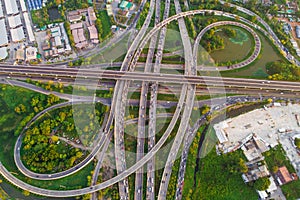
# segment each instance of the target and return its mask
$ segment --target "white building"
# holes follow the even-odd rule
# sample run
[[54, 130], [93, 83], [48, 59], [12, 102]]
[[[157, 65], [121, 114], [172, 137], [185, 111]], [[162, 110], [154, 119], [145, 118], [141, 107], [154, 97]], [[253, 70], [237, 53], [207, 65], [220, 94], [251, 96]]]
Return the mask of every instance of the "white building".
[[9, 26], [10, 28], [14, 28], [22, 24], [21, 19], [19, 14], [14, 16], [9, 16], [8, 19]]
[[26, 12], [27, 10], [27, 8], [24, 0], [19, 0], [21, 7], [22, 12]]
[[34, 60], [37, 58], [37, 48], [35, 47], [29, 47], [27, 48], [26, 49], [26, 54], [25, 52], [26, 58], [27, 61]]
[[0, 60], [2, 60], [6, 58], [8, 56], [7, 47], [1, 47], [0, 50]]
[[6, 10], [7, 15], [18, 14], [19, 12], [16, 0], [4, 0], [4, 2]]
[[4, 16], [1, 0], [0, 3], [0, 18], [4, 17]]
[[23, 32], [23, 27], [21, 27], [14, 29], [10, 29], [11, 36], [12, 38], [12, 42], [17, 42], [21, 41], [25, 39], [24, 30]]
[[28, 38], [29, 36], [29, 41], [34, 42], [35, 40], [35, 38], [32, 28], [29, 17], [28, 13], [26, 12], [27, 13], [23, 13], [23, 15], [25, 22], [25, 26], [27, 30]]
[[0, 46], [3, 46], [8, 44], [8, 39], [7, 34], [8, 36], [5, 23], [5, 19], [1, 19], [0, 22]]

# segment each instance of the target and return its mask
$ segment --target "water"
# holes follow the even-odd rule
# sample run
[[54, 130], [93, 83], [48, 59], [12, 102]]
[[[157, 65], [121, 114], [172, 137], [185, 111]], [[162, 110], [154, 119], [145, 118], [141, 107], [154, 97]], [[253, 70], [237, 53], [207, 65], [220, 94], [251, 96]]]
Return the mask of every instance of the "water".
[[251, 48], [254, 45], [252, 41], [248, 38], [252, 36], [249, 33], [244, 30], [233, 28], [236, 30], [237, 36], [234, 38], [228, 38], [222, 31], [215, 33], [221, 36], [224, 40], [224, 42], [225, 48], [221, 50], [217, 50], [210, 53], [210, 55], [215, 62], [218, 63], [223, 62], [240, 60], [244, 60], [250, 52]]

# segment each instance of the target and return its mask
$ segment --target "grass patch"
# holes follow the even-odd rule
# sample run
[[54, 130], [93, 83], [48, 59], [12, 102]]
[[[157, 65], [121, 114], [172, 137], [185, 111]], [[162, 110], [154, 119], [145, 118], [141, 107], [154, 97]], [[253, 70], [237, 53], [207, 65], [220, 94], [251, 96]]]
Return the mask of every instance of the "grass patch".
[[100, 10], [98, 14], [98, 18], [100, 18], [102, 25], [102, 31], [101, 38], [105, 39], [109, 37], [111, 34], [111, 28], [112, 22], [111, 24], [111, 19], [108, 15], [106, 10]]

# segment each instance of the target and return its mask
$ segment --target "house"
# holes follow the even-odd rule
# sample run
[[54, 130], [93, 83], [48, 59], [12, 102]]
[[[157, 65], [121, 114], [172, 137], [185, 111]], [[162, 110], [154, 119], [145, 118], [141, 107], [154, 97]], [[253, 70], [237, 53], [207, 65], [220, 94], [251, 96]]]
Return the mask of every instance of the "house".
[[106, 4], [106, 8], [108, 16], [112, 16], [113, 15], [112, 6], [110, 4]]
[[95, 25], [88, 27], [88, 29], [90, 37], [91, 42], [95, 44], [99, 43], [98, 36], [98, 32], [95, 26]]
[[72, 30], [82, 28], [83, 27], [83, 23], [81, 22], [79, 23], [75, 23], [70, 25], [70, 29]]
[[38, 51], [36, 47], [27, 47], [26, 50], [26, 61], [29, 61], [37, 59], [37, 53]]
[[16, 60], [19, 61], [24, 61], [25, 59], [24, 54], [24, 52], [25, 54], [24, 49], [20, 48], [18, 50], [17, 48], [16, 55]]
[[280, 184], [278, 185], [283, 185], [292, 181], [293, 180], [290, 173], [289, 173], [287, 168], [285, 167], [287, 166], [282, 166], [284, 167], [280, 167], [278, 170], [275, 175], [276, 175], [278, 183]]
[[128, 1], [125, 1], [125, 0], [121, 2], [119, 6], [121, 10], [126, 11], [130, 10], [130, 9], [133, 5], [134, 4]]
[[90, 25], [94, 25], [97, 18], [95, 13], [93, 7], [89, 7], [87, 10], [88, 14], [88, 20]]
[[68, 17], [70, 22], [72, 23], [80, 21], [82, 19], [82, 15], [73, 15]]
[[45, 51], [50, 49], [51, 47], [49, 40], [45, 40], [42, 44], [42, 50]]
[[259, 178], [265, 177], [270, 175], [270, 173], [267, 168], [266, 165], [262, 165], [262, 163], [260, 162], [256, 163], [251, 165], [252, 166], [247, 166], [248, 168], [248, 172], [243, 174], [242, 177], [245, 183], [251, 182], [258, 179]]

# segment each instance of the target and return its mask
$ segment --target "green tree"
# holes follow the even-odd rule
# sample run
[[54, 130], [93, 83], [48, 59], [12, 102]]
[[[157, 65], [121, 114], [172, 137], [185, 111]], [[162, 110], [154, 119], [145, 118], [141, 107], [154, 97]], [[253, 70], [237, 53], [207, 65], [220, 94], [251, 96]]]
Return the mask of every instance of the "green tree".
[[254, 182], [254, 188], [257, 190], [262, 191], [267, 190], [271, 183], [268, 177], [262, 177], [264, 178], [260, 178]]
[[278, 171], [278, 166], [273, 166], [272, 168], [272, 172], [275, 173]]
[[299, 148], [300, 150], [300, 138], [295, 138], [295, 141], [294, 142], [298, 149]]
[[240, 171], [243, 173], [247, 173], [248, 172], [248, 168], [245, 162], [242, 158], [240, 158], [239, 163]]
[[29, 196], [30, 194], [30, 192], [26, 190], [25, 190], [22, 192], [24, 196]]

